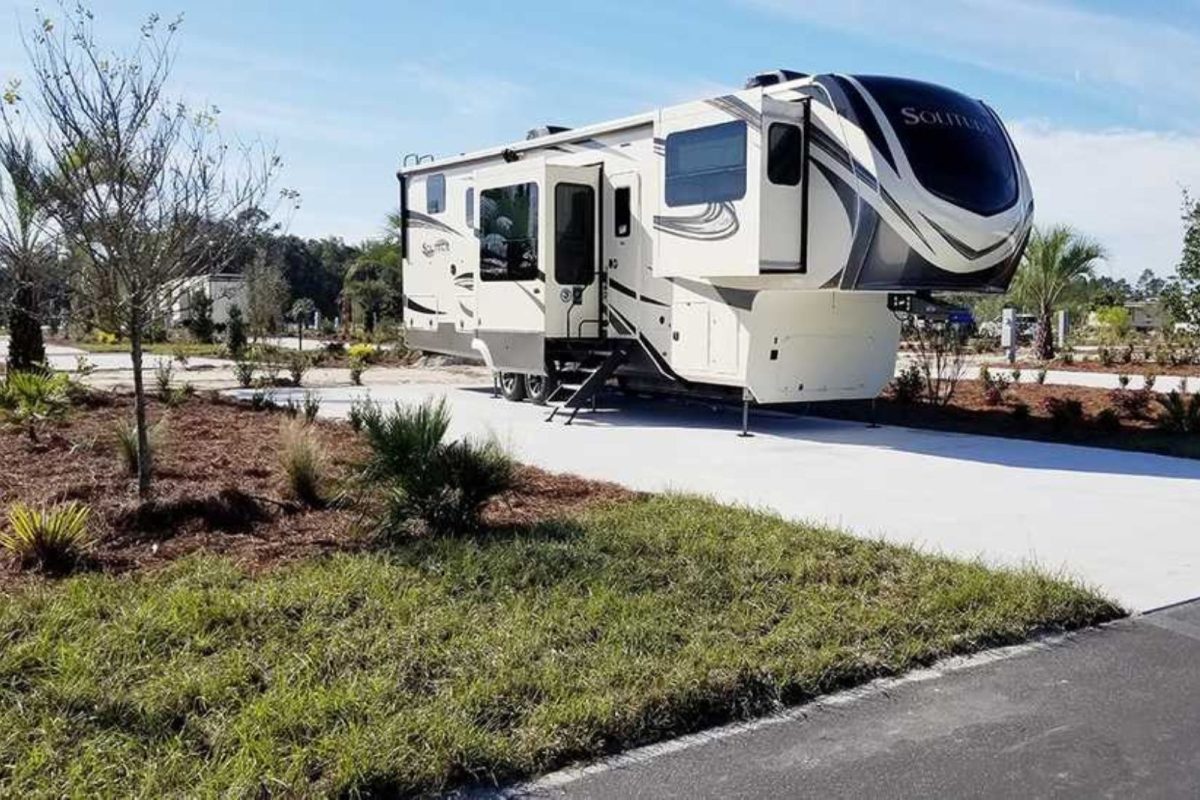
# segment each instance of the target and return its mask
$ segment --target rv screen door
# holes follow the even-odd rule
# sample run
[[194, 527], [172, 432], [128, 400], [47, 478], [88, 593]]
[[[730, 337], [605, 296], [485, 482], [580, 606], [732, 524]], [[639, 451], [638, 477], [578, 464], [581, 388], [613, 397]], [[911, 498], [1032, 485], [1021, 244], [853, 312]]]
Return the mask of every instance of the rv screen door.
[[763, 152], [761, 182], [761, 271], [766, 272], [805, 272], [806, 243], [803, 230], [807, 223], [806, 197], [807, 193], [807, 102], [789, 102], [763, 97], [762, 132]]
[[597, 338], [600, 330], [599, 279], [601, 241], [600, 236], [600, 165], [574, 167], [546, 165], [547, 211], [546, 227], [548, 243], [545, 263], [546, 285], [546, 337], [551, 338]]

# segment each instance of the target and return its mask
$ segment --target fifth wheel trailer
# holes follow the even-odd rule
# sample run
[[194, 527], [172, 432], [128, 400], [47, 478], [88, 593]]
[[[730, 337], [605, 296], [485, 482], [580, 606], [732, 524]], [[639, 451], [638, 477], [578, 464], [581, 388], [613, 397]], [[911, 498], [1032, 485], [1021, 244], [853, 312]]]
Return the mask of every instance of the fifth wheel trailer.
[[688, 391], [724, 390], [756, 404], [874, 398], [893, 375], [901, 321], [895, 312], [938, 290], [1004, 292], [1016, 270], [1033, 224], [1033, 199], [1021, 159], [997, 114], [983, 102], [936, 85], [894, 77], [801, 74], [783, 70], [753, 76], [740, 91], [578, 129], [533, 129], [524, 141], [448, 158], [408, 157], [400, 171], [406, 338], [414, 349], [480, 359], [497, 375], [508, 399], [562, 399], [576, 409], [611, 379], [637, 386], [670, 384]]

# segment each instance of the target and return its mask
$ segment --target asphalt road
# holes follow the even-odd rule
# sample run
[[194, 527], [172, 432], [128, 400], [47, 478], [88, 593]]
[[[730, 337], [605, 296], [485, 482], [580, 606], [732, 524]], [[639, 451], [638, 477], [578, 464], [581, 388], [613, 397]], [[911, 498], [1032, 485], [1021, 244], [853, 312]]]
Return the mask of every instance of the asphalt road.
[[1200, 603], [1190, 603], [1012, 653], [996, 660], [984, 658], [946, 672], [870, 690], [755, 726], [716, 732], [662, 748], [649, 748], [586, 771], [564, 771], [508, 794], [561, 800], [617, 800], [625, 798], [1039, 798], [1196, 798], [1200, 787]]

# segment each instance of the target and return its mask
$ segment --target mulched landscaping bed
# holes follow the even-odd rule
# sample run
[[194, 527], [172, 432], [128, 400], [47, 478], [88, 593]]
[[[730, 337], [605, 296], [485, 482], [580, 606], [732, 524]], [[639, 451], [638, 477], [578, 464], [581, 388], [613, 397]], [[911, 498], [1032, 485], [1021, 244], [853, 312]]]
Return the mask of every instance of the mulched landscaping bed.
[[[986, 402], [983, 382], [963, 379], [959, 383], [950, 405], [936, 406], [925, 403], [903, 404], [894, 399], [890, 389], [875, 402], [874, 415], [869, 401], [814, 404], [810, 413], [825, 417], [869, 421], [873, 418], [877, 423], [975, 434], [1069, 443], [1117, 449], [1133, 450], [1200, 459], [1200, 436], [1165, 432], [1156, 428], [1157, 403], [1150, 402], [1143, 417], [1133, 418], [1121, 412], [1114, 403], [1115, 390], [1057, 385], [1021, 384], [1009, 387], [1000, 405], [990, 405]], [[1080, 401], [1085, 414], [1082, 421], [1067, 424], [1053, 418], [1046, 402], [1055, 399]], [[1119, 428], [1107, 427], [1096, 420], [1106, 408], [1118, 412]], [[1028, 407], [1028, 416], [1023, 419], [1016, 409], [1021, 403]]]
[[[325, 552], [360, 549], [370, 542], [362, 512], [346, 508], [310, 510], [288, 500], [279, 464], [280, 425], [287, 417], [280, 411], [252, 411], [247, 405], [213, 396], [199, 396], [173, 409], [152, 400], [151, 421], [166, 419], [166, 436], [156, 456], [153, 502], [145, 505], [138, 502], [135, 479], [127, 474], [117, 452], [115, 430], [118, 422], [133, 418], [133, 398], [127, 394], [92, 393], [61, 422], [44, 431], [37, 446], [16, 430], [0, 429], [0, 494], [4, 510], [16, 499], [35, 504], [76, 500], [92, 508], [91, 529], [97, 541], [88, 566], [106, 572], [153, 567], [199, 550], [225, 554], [252, 571]], [[629, 498], [634, 494], [620, 487], [520, 465], [515, 488], [492, 501], [484, 511], [484, 522], [491, 527], [525, 525], [602, 501]], [[362, 438], [343, 422], [317, 421], [316, 426], [337, 478], [350, 475], [366, 453]], [[32, 579], [0, 554], [0, 586]]]
[[1068, 364], [1059, 360], [1044, 363], [1025, 361], [1018, 361], [1015, 365], [1001, 359], [985, 362], [989, 369], [1000, 374], [1007, 374], [1015, 367], [1021, 369], [1026, 376], [1032, 376], [1040, 369], [1044, 368], [1050, 371], [1087, 372], [1141, 376], [1151, 374], [1165, 378], [1176, 377], [1191, 377], [1200, 376], [1200, 365], [1185, 365], [1159, 364], [1155, 362], [1139, 361], [1105, 365], [1097, 360], [1085, 360], [1077, 359]]

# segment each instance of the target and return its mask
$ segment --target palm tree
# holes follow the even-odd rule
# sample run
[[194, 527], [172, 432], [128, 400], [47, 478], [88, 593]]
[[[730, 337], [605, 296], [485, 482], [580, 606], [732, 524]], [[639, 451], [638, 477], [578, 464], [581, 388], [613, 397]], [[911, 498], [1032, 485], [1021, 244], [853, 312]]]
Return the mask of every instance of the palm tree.
[[10, 337], [8, 359], [8, 369], [26, 371], [37, 368], [45, 359], [41, 322], [41, 293], [56, 261], [58, 239], [47, 208], [40, 196], [34, 148], [31, 140], [10, 133], [0, 141], [0, 272], [12, 294], [8, 300]]
[[1086, 289], [1095, 262], [1106, 257], [1104, 248], [1068, 226], [1060, 225], [1044, 230], [1034, 229], [1013, 284], [1013, 293], [1017, 302], [1036, 314], [1038, 322], [1034, 348], [1039, 359], [1048, 360], [1054, 358], [1054, 344], [1051, 328], [1053, 311], [1063, 303]]

